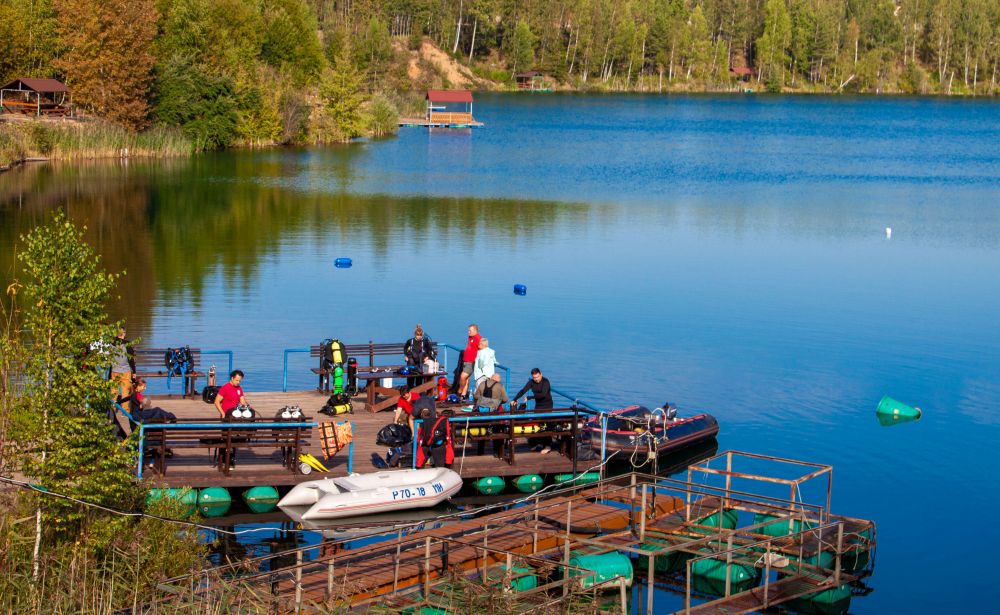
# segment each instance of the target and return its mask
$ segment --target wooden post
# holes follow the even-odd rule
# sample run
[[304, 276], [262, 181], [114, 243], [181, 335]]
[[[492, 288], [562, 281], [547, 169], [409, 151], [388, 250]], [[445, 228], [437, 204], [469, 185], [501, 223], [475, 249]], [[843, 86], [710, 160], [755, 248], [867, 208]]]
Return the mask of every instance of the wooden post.
[[729, 598], [731, 590], [731, 576], [732, 554], [732, 540], [733, 534], [729, 533], [727, 540], [726, 569], [725, 588], [725, 596]]
[[686, 582], [684, 606], [685, 613], [690, 613], [691, 603], [691, 581], [692, 569], [691, 560], [690, 558], [685, 561], [686, 571]]
[[534, 501], [535, 502], [533, 520], [533, 538], [532, 553], [536, 554], [538, 550], [538, 541], [539, 505], [539, 501], [536, 497]]
[[[572, 500], [567, 500], [566, 534], [564, 540], [564, 569], [565, 571], [564, 578], [569, 579], [570, 542], [571, 512], [572, 514]], [[564, 597], [568, 594], [569, 588], [569, 582], [563, 582], [563, 591], [562, 593]]]
[[654, 555], [650, 554], [648, 557], [647, 580], [646, 615], [653, 615], [654, 585]]
[[488, 543], [488, 522], [485, 522], [483, 528], [483, 555], [481, 571], [481, 578], [483, 583], [487, 582], [486, 581], [486, 577], [487, 559], [488, 553], [487, 549]]
[[725, 502], [724, 506], [727, 507], [730, 505], [730, 496], [732, 480], [732, 453], [731, 451], [727, 453], [726, 471], [727, 473], [725, 481]]
[[644, 541], [646, 522], [647, 491], [645, 482], [644, 482], [641, 487], [641, 511], [639, 535], [640, 542]]
[[620, 599], [621, 615], [628, 615], [627, 604], [627, 597], [625, 581], [625, 577], [619, 577], [619, 593]]
[[302, 551], [297, 549], [296, 554], [295, 586], [295, 610], [296, 614], [301, 613], [302, 593], [301, 579], [302, 571]]
[[398, 577], [400, 562], [401, 538], [402, 528], [400, 528], [397, 534], [396, 555], [394, 563], [393, 592], [394, 593], [398, 590]]
[[769, 581], [771, 561], [771, 542], [769, 539], [766, 544], [765, 563], [764, 591], [763, 602], [763, 607], [766, 609], [769, 603]]
[[331, 555], [327, 568], [327, 581], [326, 598], [328, 601], [332, 599], [333, 595], [334, 581], [334, 575], [335, 557]]
[[427, 536], [425, 540], [425, 550], [424, 573], [424, 597], [425, 601], [429, 598], [430, 588], [430, 561], [431, 541], [431, 537]]
[[[838, 523], [837, 540], [837, 548], [835, 562], [834, 581], [837, 587], [840, 587], [841, 569], [841, 555], [843, 547], [843, 522]], [[817, 555], [817, 561], [819, 558]]]
[[506, 555], [506, 566], [504, 586], [504, 590], [512, 589], [512, 554], [508, 551]]

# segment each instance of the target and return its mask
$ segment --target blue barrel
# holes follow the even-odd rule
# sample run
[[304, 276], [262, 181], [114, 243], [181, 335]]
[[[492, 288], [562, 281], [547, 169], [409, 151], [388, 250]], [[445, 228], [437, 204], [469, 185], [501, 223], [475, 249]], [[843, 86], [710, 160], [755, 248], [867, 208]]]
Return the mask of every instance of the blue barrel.
[[335, 267], [340, 268], [350, 268], [353, 264], [351, 258], [343, 257], [339, 257], [335, 259]]
[[515, 295], [519, 295], [522, 296], [526, 295], [527, 290], [526, 285], [522, 284], [515, 284], [513, 287], [513, 291]]

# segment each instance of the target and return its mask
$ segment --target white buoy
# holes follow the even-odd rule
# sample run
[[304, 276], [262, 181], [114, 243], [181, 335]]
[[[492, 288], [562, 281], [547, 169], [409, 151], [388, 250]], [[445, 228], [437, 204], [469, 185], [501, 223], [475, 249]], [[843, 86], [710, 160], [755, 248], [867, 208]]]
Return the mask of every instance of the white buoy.
[[892, 228], [890, 227], [886, 227], [885, 229], [886, 239], [891, 239], [892, 235]]

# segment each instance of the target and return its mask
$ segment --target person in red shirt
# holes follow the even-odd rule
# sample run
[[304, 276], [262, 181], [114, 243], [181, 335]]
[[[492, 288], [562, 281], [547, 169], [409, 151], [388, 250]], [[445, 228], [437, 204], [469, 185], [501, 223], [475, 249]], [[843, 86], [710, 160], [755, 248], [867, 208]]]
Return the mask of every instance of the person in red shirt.
[[248, 405], [241, 384], [244, 374], [241, 370], [235, 370], [230, 373], [230, 381], [221, 387], [220, 387], [215, 399], [215, 406], [219, 413], [224, 418], [227, 412], [235, 408], [240, 405]]
[[460, 397], [464, 399], [468, 393], [469, 381], [474, 370], [474, 366], [478, 351], [481, 338], [477, 324], [470, 324], [468, 328], [468, 339], [466, 347], [463, 352], [462, 360], [463, 362], [458, 393]]
[[420, 394], [408, 389], [402, 395], [397, 402], [395, 417], [398, 422], [404, 412], [408, 419], [408, 424], [412, 434], [414, 426], [413, 410], [414, 406], [413, 402], [419, 398]]

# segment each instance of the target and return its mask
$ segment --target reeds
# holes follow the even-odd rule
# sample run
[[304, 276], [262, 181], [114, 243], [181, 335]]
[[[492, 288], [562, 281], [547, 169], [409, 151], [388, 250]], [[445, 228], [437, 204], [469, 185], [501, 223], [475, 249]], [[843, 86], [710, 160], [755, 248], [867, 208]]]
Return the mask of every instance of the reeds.
[[0, 123], [0, 168], [25, 160], [36, 158], [59, 160], [77, 160], [97, 158], [187, 156], [195, 151], [195, 145], [177, 128], [157, 127], [139, 133], [133, 132], [115, 123], [98, 120], [81, 121], [63, 120], [25, 120]]

